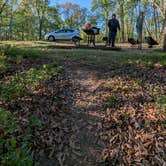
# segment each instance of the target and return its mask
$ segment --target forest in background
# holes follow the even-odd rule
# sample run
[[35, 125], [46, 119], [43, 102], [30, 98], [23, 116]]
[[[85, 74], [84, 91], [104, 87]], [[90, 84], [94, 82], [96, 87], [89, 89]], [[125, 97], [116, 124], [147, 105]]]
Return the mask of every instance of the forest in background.
[[[67, 2], [59, 5], [60, 0], [58, 0], [53, 4], [52, 0], [0, 0], [0, 166], [53, 166], [57, 165], [78, 166], [84, 166], [129, 165], [162, 166], [166, 166], [166, 67], [166, 0], [91, 0], [91, 8], [83, 8], [85, 0], [79, 0], [83, 3], [79, 5]], [[92, 25], [101, 28], [101, 33], [97, 37], [97, 42], [101, 42], [103, 37], [108, 33], [107, 21], [111, 18], [112, 13], [116, 13], [121, 25], [121, 30], [117, 36], [117, 48], [105, 47], [100, 43], [94, 47], [87, 47], [84, 42], [86, 41], [86, 35], [81, 30], [86, 22], [91, 22]], [[71, 44], [50, 42], [44, 41], [44, 36], [47, 32], [66, 27], [80, 30], [83, 40], [80, 46], [75, 46]], [[129, 37], [137, 38], [136, 27], [137, 19], [142, 10], [145, 16], [143, 30], [143, 38], [150, 35], [160, 43], [159, 47], [152, 49], [147, 49], [146, 44], [143, 43], [142, 51], [126, 43]], [[162, 45], [165, 51], [161, 50]]]
[[[59, 4], [57, 1], [54, 5], [50, 5], [50, 0], [3, 0], [0, 3], [0, 40], [43, 40], [46, 33], [57, 29], [66, 27], [71, 28], [80, 29], [81, 31], [83, 25], [87, 22], [91, 22], [92, 24], [101, 28], [101, 34], [97, 39], [101, 41], [102, 36], [107, 35], [108, 31], [107, 24], [108, 20], [111, 16], [112, 13], [116, 13], [121, 24], [121, 31], [118, 35], [118, 41], [123, 42], [127, 41], [128, 37], [137, 37], [136, 30], [136, 22], [139, 15], [140, 10], [144, 12], [144, 18], [143, 36], [151, 35], [155, 39], [161, 43], [163, 38], [163, 33], [165, 22], [166, 12], [166, 0], [116, 0], [118, 1], [110, 0], [92, 0], [91, 9], [84, 8], [78, 5], [67, 2], [63, 4]], [[86, 40], [86, 36], [82, 32], [83, 39]]]

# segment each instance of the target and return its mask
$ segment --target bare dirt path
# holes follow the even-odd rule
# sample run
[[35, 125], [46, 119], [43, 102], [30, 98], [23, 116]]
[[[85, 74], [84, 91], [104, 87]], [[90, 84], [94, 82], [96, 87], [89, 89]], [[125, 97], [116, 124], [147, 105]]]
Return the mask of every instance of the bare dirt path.
[[[32, 101], [30, 110], [37, 110], [36, 114], [39, 119], [42, 120], [44, 128], [34, 130], [34, 145], [36, 160], [43, 166], [94, 166], [103, 165], [102, 154], [105, 146], [101, 138], [102, 131], [102, 127], [104, 115], [104, 110], [106, 109], [108, 90], [103, 88], [105, 81], [102, 77], [103, 77], [103, 73], [96, 70], [91, 70], [91, 66], [90, 66], [76, 62], [62, 60], [63, 71], [61, 73], [59, 78], [50, 80], [44, 85], [43, 92], [40, 89], [40, 94], [34, 96]], [[56, 93], [57, 89], [60, 92]]]
[[[59, 97], [63, 100], [63, 105], [59, 108], [63, 113], [62, 121], [58, 124], [61, 126], [60, 131], [62, 136], [59, 142], [56, 146], [58, 150], [54, 150], [54, 155], [51, 155], [53, 160], [44, 160], [45, 162], [41, 161], [42, 165], [53, 166], [104, 166], [112, 164], [117, 166], [121, 163], [135, 163], [135, 161], [125, 156], [127, 154], [123, 144], [131, 144], [129, 147], [131, 151], [138, 152], [131, 146], [138, 145], [137, 136], [143, 131], [143, 138], [146, 138], [146, 130], [144, 134], [144, 126], [145, 128], [147, 116], [152, 114], [144, 114], [144, 112], [151, 112], [152, 108], [146, 104], [147, 98], [144, 102], [144, 91], [145, 87], [141, 87], [134, 79], [138, 79], [138, 76], [128, 70], [122, 68], [118, 74], [122, 77], [114, 76], [113, 65], [111, 67], [108, 71], [105, 69], [93, 64], [80, 62], [74, 62], [71, 60], [62, 60], [63, 70], [64, 68], [62, 82], [66, 82], [65, 86], [63, 86], [63, 90]], [[153, 80], [149, 79], [145, 79], [159, 70], [149, 69], [149, 73], [145, 72], [145, 75], [141, 75], [141, 78], [145, 83], [149, 81], [153, 86]], [[116, 98], [115, 108], [109, 109], [108, 106], [108, 100], [111, 94], [116, 95], [117, 99]], [[152, 110], [155, 112], [154, 117], [161, 119], [156, 108]], [[156, 78], [162, 85], [162, 79], [158, 77]], [[145, 161], [149, 164], [154, 158], [148, 161], [145, 157]], [[50, 133], [52, 126], [52, 122], [49, 123]], [[138, 70], [140, 75], [145, 69]], [[158, 134], [157, 139], [162, 135], [162, 131]], [[165, 73], [163, 69], [159, 69], [161, 73]], [[154, 136], [151, 140], [155, 140], [159, 142]], [[135, 132], [135, 137], [130, 136]], [[139, 125], [138, 119], [142, 119]], [[134, 141], [128, 142], [129, 138]], [[158, 147], [154, 147], [155, 152]], [[140, 111], [134, 112], [139, 108]], [[153, 141], [149, 143], [153, 145]], [[162, 159], [160, 163], [164, 163]], [[157, 91], [162, 91], [162, 88]], [[118, 151], [116, 146], [119, 146]], [[117, 142], [114, 144], [115, 139]], [[50, 120], [54, 122], [54, 119]], [[143, 127], [143, 130], [139, 129]], [[106, 150], [106, 149], [108, 149], [108, 154]], [[149, 152], [147, 156], [151, 153]], [[153, 118], [151, 118], [152, 122]]]
[[102, 100], [106, 94], [103, 92], [103, 88], [100, 88], [104, 85], [104, 80], [98, 78], [99, 73], [93, 71], [88, 68], [88, 66], [82, 65], [78, 63], [65, 62], [64, 66], [66, 75], [69, 80], [70, 80], [71, 86], [67, 89], [66, 94], [66, 107], [71, 114], [70, 119], [72, 125], [72, 133], [69, 139], [70, 146], [66, 149], [69, 155], [64, 160], [65, 165], [85, 166], [93, 166], [102, 164], [102, 153], [104, 148], [104, 144], [101, 139], [100, 135], [102, 130], [102, 124], [104, 113], [106, 103]]

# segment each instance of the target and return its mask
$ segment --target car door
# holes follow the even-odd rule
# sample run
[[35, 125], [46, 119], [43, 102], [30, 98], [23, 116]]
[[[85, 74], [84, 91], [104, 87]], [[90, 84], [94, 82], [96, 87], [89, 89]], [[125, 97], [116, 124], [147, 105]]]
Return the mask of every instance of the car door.
[[70, 30], [68, 29], [64, 29], [63, 35], [62, 36], [63, 40], [71, 40], [72, 36], [71, 38], [72, 35]]
[[64, 40], [65, 36], [65, 30], [61, 29], [63, 30], [56, 31], [55, 34], [55, 39], [58, 40]]
[[68, 29], [67, 32], [66, 36], [67, 40], [71, 40], [73, 36], [73, 32], [75, 31]]

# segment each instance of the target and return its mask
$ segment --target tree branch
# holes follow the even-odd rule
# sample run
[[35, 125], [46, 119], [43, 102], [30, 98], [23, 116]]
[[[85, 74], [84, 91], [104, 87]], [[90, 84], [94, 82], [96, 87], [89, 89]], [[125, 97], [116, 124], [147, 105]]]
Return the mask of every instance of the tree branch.
[[3, 4], [1, 8], [0, 9], [0, 15], [1, 15], [4, 9], [7, 4], [8, 0], [6, 0]]
[[164, 17], [164, 12], [162, 8], [162, 7], [159, 6], [154, 0], [150, 0], [150, 4], [151, 2], [159, 11], [163, 19], [165, 16]]

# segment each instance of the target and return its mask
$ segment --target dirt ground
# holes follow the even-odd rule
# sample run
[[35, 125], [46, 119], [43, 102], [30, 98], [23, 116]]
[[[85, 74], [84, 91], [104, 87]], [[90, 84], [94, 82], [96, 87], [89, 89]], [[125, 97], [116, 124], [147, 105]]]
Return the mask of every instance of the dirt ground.
[[[60, 141], [58, 145], [58, 153], [55, 149], [55, 154], [52, 153], [51, 160], [42, 156], [40, 160], [41, 165], [54, 165], [79, 166], [87, 166], [102, 165], [103, 160], [102, 155], [103, 151], [105, 147], [104, 143], [101, 138], [102, 126], [103, 119], [104, 115], [104, 111], [106, 107], [107, 101], [103, 99], [105, 99], [108, 94], [108, 92], [101, 86], [106, 83], [103, 79], [99, 80], [100, 73], [92, 71], [86, 66], [78, 63], [68, 62], [63, 62], [64, 72], [65, 74], [63, 82], [65, 81], [65, 88], [63, 92], [59, 97], [63, 100], [64, 105], [60, 107], [62, 112], [64, 109], [63, 116], [63, 121], [59, 122], [62, 127], [60, 132], [63, 136]], [[53, 124], [55, 123], [53, 118], [50, 118], [49, 127], [47, 127], [51, 129]], [[50, 131], [51, 134], [54, 131]], [[52, 139], [56, 139], [55, 137]]]
[[[150, 67], [143, 64], [126, 63], [116, 58], [116, 52], [112, 53], [104, 53], [98, 52], [98, 57], [96, 52], [90, 52], [90, 57], [85, 54], [89, 53], [82, 50], [82, 55], [77, 56], [79, 52], [73, 52], [74, 57], [66, 50], [63, 51], [64, 56], [58, 56], [58, 62], [63, 67], [57, 77], [54, 77], [39, 85], [32, 96], [25, 97], [18, 100], [7, 103], [6, 106], [9, 110], [14, 110], [17, 114], [20, 125], [20, 133], [19, 140], [23, 137], [26, 130], [27, 121], [32, 113], [41, 121], [42, 126], [33, 128], [33, 136], [31, 139], [33, 143], [32, 152], [33, 159], [39, 162], [41, 166], [96, 166], [119, 165], [162, 165], [166, 164], [165, 153], [166, 153], [165, 134], [165, 115], [162, 111], [166, 108], [160, 103], [165, 102], [166, 82], [166, 71], [164, 66], [160, 65], [154, 67]], [[7, 72], [7, 76], [21, 70], [26, 70], [32, 67], [39, 68], [44, 64], [48, 64], [55, 60], [50, 57], [34, 59], [28, 58], [24, 58], [20, 66], [15, 64], [11, 67], [11, 71]], [[50, 54], [54, 54], [56, 50], [48, 50]], [[5, 77], [4, 74], [0, 77], [2, 82]], [[120, 57], [123, 52], [118, 55]], [[133, 51], [128, 54], [133, 54]]]

